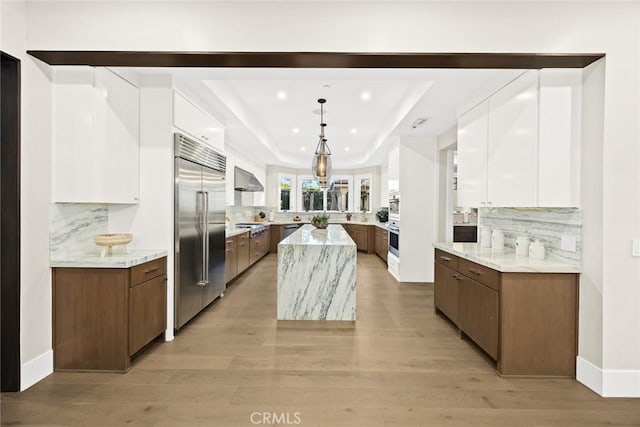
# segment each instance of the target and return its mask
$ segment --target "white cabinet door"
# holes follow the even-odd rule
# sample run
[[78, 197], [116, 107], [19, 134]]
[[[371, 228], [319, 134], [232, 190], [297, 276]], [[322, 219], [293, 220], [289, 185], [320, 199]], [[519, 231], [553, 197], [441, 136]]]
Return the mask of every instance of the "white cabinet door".
[[464, 207], [480, 207], [486, 205], [487, 195], [487, 143], [489, 103], [485, 101], [458, 118], [457, 165], [457, 205]]
[[[389, 151], [388, 156], [388, 195], [398, 193], [400, 189], [399, 182], [399, 177], [400, 173], [399, 171], [400, 165], [399, 148], [395, 147]], [[387, 200], [391, 197], [387, 196]]]
[[108, 69], [87, 67], [78, 69], [59, 69], [54, 72], [53, 101], [53, 201], [60, 202], [132, 203], [137, 203], [139, 194], [139, 92], [137, 88]]
[[538, 205], [544, 207], [580, 207], [580, 162], [582, 69], [549, 69], [540, 71], [540, 105], [538, 153], [539, 157], [538, 182]]
[[487, 166], [487, 200], [489, 206], [532, 207], [537, 205], [537, 153], [538, 101], [538, 72], [534, 70], [526, 73], [489, 98], [489, 116]]
[[220, 123], [178, 92], [174, 92], [174, 126], [182, 131], [192, 138], [199, 140], [213, 147], [221, 152], [224, 152], [224, 128]]

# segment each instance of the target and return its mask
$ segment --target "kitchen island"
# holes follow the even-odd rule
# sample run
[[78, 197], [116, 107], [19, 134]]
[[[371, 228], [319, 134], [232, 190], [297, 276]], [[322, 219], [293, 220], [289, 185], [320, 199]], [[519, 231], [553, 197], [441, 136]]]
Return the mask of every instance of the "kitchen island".
[[331, 225], [325, 230], [320, 230], [308, 224], [303, 226], [278, 244], [277, 307], [277, 320], [336, 320], [351, 321], [356, 320], [356, 264], [357, 246], [341, 225]]

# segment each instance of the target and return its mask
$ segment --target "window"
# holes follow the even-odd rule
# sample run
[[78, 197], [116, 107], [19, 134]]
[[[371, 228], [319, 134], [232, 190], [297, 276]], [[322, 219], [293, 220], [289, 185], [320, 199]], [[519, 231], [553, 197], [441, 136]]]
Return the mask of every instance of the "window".
[[304, 211], [322, 211], [324, 206], [324, 192], [317, 180], [313, 179], [301, 179], [302, 207]]
[[372, 185], [373, 179], [372, 174], [364, 174], [362, 175], [355, 175], [355, 182], [356, 202], [357, 204], [356, 209], [361, 212], [372, 212]]
[[298, 176], [299, 190], [299, 195], [298, 202], [303, 211], [321, 211], [344, 212], [349, 210], [353, 206], [352, 193], [352, 188], [353, 176], [335, 176], [328, 184], [326, 189], [321, 188], [318, 181], [314, 179], [310, 175]]
[[291, 177], [281, 176], [279, 178], [279, 189], [280, 211], [288, 211], [292, 210], [291, 197], [292, 181]]
[[329, 182], [327, 189], [327, 211], [336, 211], [341, 212], [348, 211], [350, 207], [349, 205], [350, 181], [349, 179], [336, 179]]

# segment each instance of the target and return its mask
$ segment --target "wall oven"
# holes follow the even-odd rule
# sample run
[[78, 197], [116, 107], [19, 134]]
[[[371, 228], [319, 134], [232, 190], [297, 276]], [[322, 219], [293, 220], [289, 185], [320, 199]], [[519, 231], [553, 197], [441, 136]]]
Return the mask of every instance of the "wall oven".
[[389, 215], [392, 217], [398, 217], [399, 215], [399, 194], [393, 194], [390, 196], [389, 203]]
[[399, 221], [393, 221], [393, 220], [389, 222], [388, 226], [389, 240], [388, 238], [389, 244], [388, 248], [389, 252], [399, 258]]

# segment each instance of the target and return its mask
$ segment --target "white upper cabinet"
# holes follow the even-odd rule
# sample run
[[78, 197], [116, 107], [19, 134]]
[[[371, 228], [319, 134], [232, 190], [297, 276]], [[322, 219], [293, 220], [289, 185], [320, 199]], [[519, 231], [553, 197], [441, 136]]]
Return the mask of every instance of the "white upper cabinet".
[[485, 206], [487, 199], [487, 157], [488, 119], [489, 105], [488, 101], [484, 101], [463, 115], [458, 119], [457, 162], [457, 178], [458, 182], [457, 201], [457, 206], [474, 207]]
[[581, 70], [554, 70], [528, 71], [471, 110], [458, 118], [458, 206], [470, 207], [579, 207], [581, 87]]
[[65, 67], [54, 70], [53, 101], [53, 163], [52, 167], [53, 189], [53, 202], [138, 203], [139, 191], [139, 89], [107, 68]]
[[218, 121], [178, 92], [174, 91], [173, 120], [174, 126], [188, 136], [211, 146], [221, 152], [224, 152], [224, 128]]
[[537, 205], [536, 194], [538, 105], [538, 71], [529, 71], [489, 98], [488, 142], [487, 163], [487, 205], [492, 206], [528, 207]]
[[540, 106], [538, 155], [540, 167], [538, 177], [538, 206], [571, 207], [580, 207], [580, 161], [582, 98], [582, 69], [546, 69], [540, 71]]

